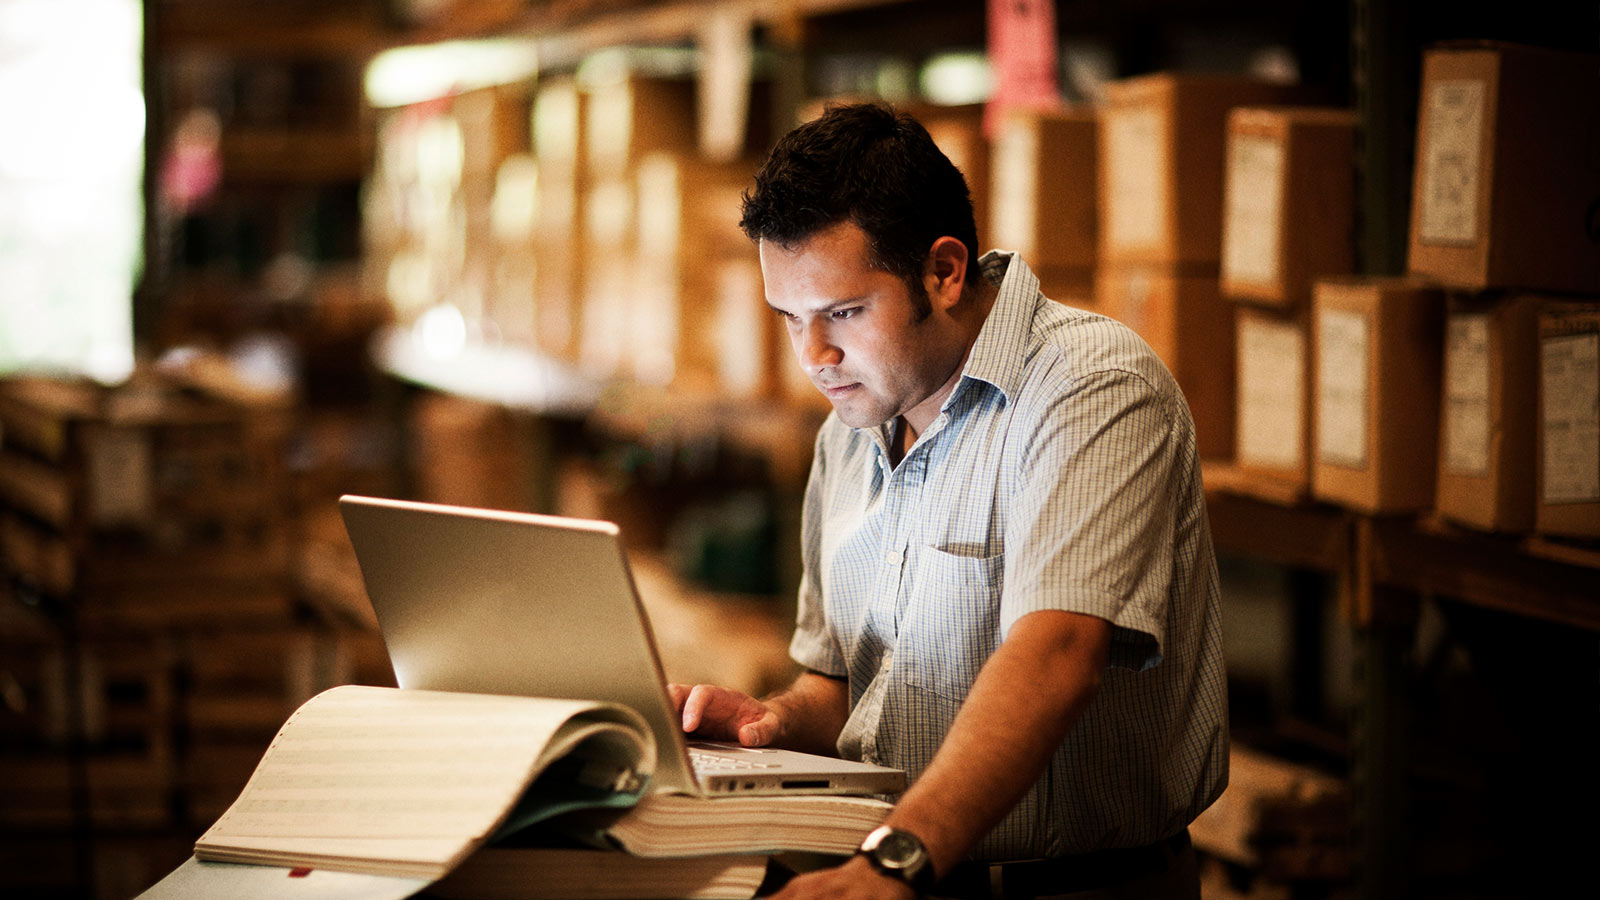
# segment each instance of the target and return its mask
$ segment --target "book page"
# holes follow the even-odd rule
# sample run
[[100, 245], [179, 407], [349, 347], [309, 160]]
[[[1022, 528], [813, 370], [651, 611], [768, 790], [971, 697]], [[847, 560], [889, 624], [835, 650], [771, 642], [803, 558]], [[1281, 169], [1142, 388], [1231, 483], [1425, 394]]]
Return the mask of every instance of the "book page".
[[1450, 317], [1447, 324], [1444, 366], [1445, 401], [1442, 437], [1445, 443], [1445, 468], [1451, 474], [1479, 477], [1488, 475], [1490, 446], [1490, 339], [1489, 316], [1485, 314], [1458, 314]]
[[1224, 216], [1223, 271], [1226, 279], [1257, 284], [1275, 284], [1279, 278], [1279, 240], [1285, 175], [1284, 146], [1281, 140], [1269, 136], [1238, 134], [1231, 137], [1228, 145], [1227, 180]]
[[1159, 109], [1151, 107], [1107, 109], [1104, 114], [1106, 158], [1102, 163], [1106, 168], [1109, 187], [1106, 214], [1108, 244], [1114, 248], [1138, 248], [1159, 244], [1167, 229], [1167, 206], [1166, 183], [1168, 138], [1165, 119]]
[[1316, 438], [1318, 459], [1326, 463], [1360, 469], [1367, 464], [1367, 434], [1368, 320], [1362, 313], [1326, 308], [1317, 315], [1317, 395]]
[[698, 853], [764, 853], [788, 850], [849, 855], [887, 815], [892, 805], [873, 797], [816, 795], [765, 796], [747, 795], [707, 797], [654, 793], [641, 800], [631, 811], [604, 829], [607, 837], [626, 852], [643, 857], [675, 856]]
[[1290, 469], [1302, 466], [1304, 457], [1303, 443], [1305, 339], [1299, 327], [1292, 323], [1269, 322], [1253, 318], [1240, 318], [1239, 325], [1238, 379], [1239, 403], [1237, 457], [1241, 464]]
[[1443, 80], [1431, 85], [1424, 100], [1422, 153], [1418, 227], [1420, 241], [1428, 244], [1471, 245], [1477, 238], [1480, 151], [1484, 126], [1485, 86], [1480, 79]]
[[[573, 718], [586, 712], [627, 713], [653, 759], [653, 741], [643, 720], [625, 710], [589, 702], [354, 686], [329, 689], [306, 703], [283, 726], [237, 800], [195, 846], [199, 857], [254, 862], [249, 854], [278, 849], [319, 858], [380, 857], [441, 866], [489, 834], [541, 767], [572, 747], [567, 731], [589, 725]], [[384, 866], [365, 865], [357, 870], [382, 871]], [[230, 844], [248, 853], [228, 855]]]
[[1543, 499], [1546, 504], [1600, 502], [1600, 333], [1545, 338], [1542, 343], [1541, 376], [1543, 451]]

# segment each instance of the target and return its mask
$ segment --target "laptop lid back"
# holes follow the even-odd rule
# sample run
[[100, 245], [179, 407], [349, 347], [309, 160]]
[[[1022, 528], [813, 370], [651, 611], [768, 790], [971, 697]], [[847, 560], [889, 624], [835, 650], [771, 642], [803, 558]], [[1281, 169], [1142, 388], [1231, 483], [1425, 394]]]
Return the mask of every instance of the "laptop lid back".
[[683, 732], [665, 688], [664, 673], [629, 571], [618, 529], [613, 523], [345, 495], [339, 503], [400, 688], [615, 701], [635, 709], [650, 723], [659, 748], [655, 777], [659, 786], [690, 793], [703, 793], [690, 770]]

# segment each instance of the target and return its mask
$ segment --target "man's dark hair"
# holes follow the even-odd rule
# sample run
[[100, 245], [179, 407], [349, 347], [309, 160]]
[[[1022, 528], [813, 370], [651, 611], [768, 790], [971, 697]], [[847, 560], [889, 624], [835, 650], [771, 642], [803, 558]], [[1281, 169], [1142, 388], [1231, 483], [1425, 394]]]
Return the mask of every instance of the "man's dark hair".
[[823, 229], [847, 220], [861, 228], [869, 239], [870, 265], [902, 278], [922, 315], [928, 313], [928, 297], [921, 278], [930, 245], [940, 236], [954, 236], [968, 248], [966, 284], [977, 285], [979, 276], [977, 235], [970, 194], [962, 174], [936, 146], [926, 129], [913, 117], [878, 104], [832, 105], [819, 117], [796, 128], [780, 140], [755, 177], [755, 186], [745, 193], [740, 226], [752, 240], [764, 240], [792, 250]]

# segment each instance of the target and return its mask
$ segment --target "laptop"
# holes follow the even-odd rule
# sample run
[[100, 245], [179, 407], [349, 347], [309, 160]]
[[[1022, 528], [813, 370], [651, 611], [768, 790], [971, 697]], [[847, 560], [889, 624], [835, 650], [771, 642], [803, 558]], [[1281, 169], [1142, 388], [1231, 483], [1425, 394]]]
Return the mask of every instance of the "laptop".
[[658, 746], [656, 784], [666, 790], [705, 796], [740, 794], [887, 794], [904, 790], [907, 778], [899, 769], [774, 748], [743, 748], [733, 744], [699, 744], [692, 749], [668, 694], [653, 635], [633, 580], [617, 525], [609, 522], [346, 495], [339, 505], [400, 688], [612, 701], [636, 709], [650, 724]]

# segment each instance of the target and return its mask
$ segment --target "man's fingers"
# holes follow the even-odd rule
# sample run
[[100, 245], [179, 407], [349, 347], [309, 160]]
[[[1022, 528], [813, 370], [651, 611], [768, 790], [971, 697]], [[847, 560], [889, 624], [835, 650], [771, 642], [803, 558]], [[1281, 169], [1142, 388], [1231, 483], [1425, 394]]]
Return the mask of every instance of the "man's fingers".
[[706, 709], [712, 702], [718, 689], [714, 686], [701, 684], [690, 688], [681, 707], [681, 727], [686, 732], [692, 733], [700, 728]]

